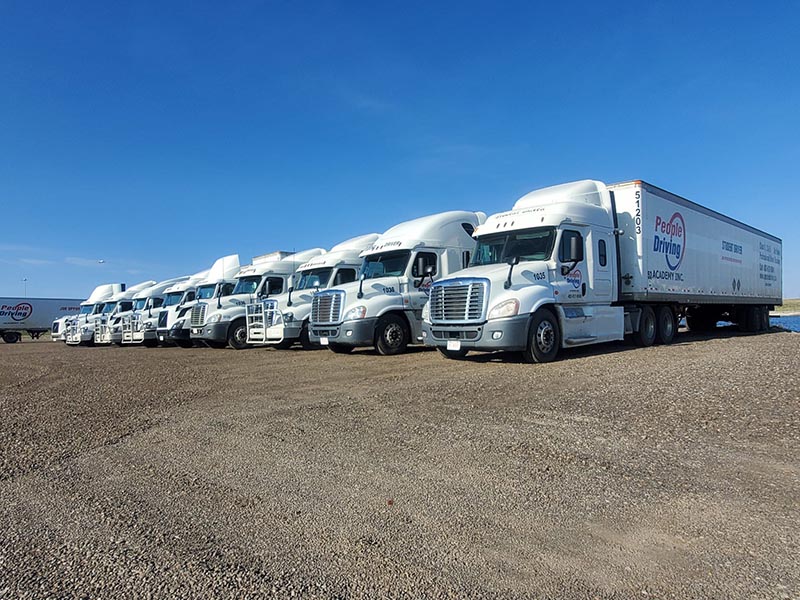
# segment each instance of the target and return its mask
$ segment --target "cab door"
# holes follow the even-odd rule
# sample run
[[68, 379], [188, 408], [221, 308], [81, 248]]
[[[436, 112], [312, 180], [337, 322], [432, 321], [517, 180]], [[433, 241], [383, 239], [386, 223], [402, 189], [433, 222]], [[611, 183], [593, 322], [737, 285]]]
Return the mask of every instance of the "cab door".
[[556, 301], [565, 305], [571, 305], [582, 304], [592, 297], [591, 281], [588, 275], [587, 263], [586, 240], [588, 228], [580, 226], [568, 226], [561, 231], [559, 241], [556, 250], [557, 265], [554, 282]]

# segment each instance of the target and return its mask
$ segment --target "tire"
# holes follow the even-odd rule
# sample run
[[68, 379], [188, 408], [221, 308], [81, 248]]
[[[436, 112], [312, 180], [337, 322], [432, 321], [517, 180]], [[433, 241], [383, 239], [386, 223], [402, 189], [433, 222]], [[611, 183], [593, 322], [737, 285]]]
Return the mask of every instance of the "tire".
[[237, 319], [231, 323], [228, 329], [227, 342], [233, 349], [238, 350], [249, 348], [250, 346], [247, 342], [247, 334], [246, 319]]
[[557, 319], [549, 309], [539, 309], [533, 316], [530, 326], [527, 348], [522, 354], [524, 360], [529, 363], [546, 363], [555, 360], [560, 349], [561, 341], [561, 334]]
[[439, 352], [444, 356], [449, 359], [456, 360], [460, 360], [466, 357], [469, 351], [470, 350], [464, 349], [455, 351], [446, 349], [447, 348], [438, 347]]
[[18, 332], [5, 332], [2, 334], [2, 338], [5, 343], [11, 344], [19, 342], [21, 338], [21, 334]]
[[642, 307], [639, 325], [639, 329], [633, 333], [633, 340], [636, 345], [642, 347], [649, 347], [656, 341], [657, 323], [655, 313], [650, 306], [646, 305]]
[[285, 339], [279, 343], [275, 344], [273, 344], [273, 347], [280, 350], [285, 350], [290, 348], [294, 344], [294, 340], [292, 339]]
[[147, 340], [146, 338], [142, 343], [143, 346], [149, 348], [154, 348], [158, 347], [159, 343], [157, 339]]
[[308, 326], [307, 322], [303, 324], [300, 334], [299, 339], [301, 345], [304, 350], [312, 350], [321, 348], [321, 346], [311, 341], [309, 335]]
[[659, 306], [656, 311], [656, 339], [657, 343], [666, 345], [672, 343], [675, 337], [677, 330], [677, 320], [673, 311], [669, 306]]
[[408, 344], [409, 338], [408, 326], [405, 320], [399, 316], [394, 314], [387, 314], [380, 318], [376, 326], [375, 340], [375, 347], [381, 355], [396, 355], [405, 352]]
[[338, 354], [350, 354], [355, 348], [352, 346], [331, 343], [328, 346], [331, 351]]
[[766, 306], [762, 306], [760, 312], [761, 314], [762, 324], [761, 331], [769, 331], [771, 327], [770, 322], [769, 310]]

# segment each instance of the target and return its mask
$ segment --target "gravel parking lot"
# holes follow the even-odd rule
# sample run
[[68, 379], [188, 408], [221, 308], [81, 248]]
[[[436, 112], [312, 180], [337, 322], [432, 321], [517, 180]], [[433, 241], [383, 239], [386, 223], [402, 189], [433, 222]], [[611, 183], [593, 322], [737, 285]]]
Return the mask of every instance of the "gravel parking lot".
[[346, 356], [320, 351], [105, 348], [72, 348], [44, 341], [0, 346], [0, 598], [95, 598], [296, 596], [309, 597], [798, 598], [800, 583], [800, 334], [777, 332], [753, 337], [723, 331], [717, 338], [681, 334], [675, 346], [638, 349], [622, 344], [568, 352], [561, 362], [527, 366], [508, 356], [449, 361], [426, 349], [394, 358], [365, 351]]

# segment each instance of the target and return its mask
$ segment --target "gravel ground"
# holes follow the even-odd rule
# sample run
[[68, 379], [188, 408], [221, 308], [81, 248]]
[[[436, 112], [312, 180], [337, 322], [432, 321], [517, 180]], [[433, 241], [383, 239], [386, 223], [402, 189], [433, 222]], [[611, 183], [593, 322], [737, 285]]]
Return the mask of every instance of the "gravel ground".
[[563, 360], [549, 365], [526, 365], [507, 354], [451, 362], [428, 350], [387, 358], [365, 351], [346, 356], [319, 351], [104, 348], [69, 348], [49, 341], [0, 346], [0, 598], [293, 597], [800, 598], [800, 334], [780, 333], [748, 336], [724, 332], [713, 338], [682, 333], [674, 346], [637, 349], [621, 344], [567, 352]]

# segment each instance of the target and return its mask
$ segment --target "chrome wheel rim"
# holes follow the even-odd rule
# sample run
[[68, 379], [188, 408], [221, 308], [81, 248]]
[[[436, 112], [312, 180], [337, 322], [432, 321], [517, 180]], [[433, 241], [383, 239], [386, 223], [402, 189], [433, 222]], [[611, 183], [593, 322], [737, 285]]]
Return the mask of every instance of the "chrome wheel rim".
[[646, 319], [645, 326], [645, 331], [649, 339], [655, 336], [655, 319]]
[[246, 328], [240, 327], [235, 330], [234, 334], [234, 338], [237, 343], [245, 343], [247, 338]]
[[385, 328], [384, 338], [388, 345], [392, 347], [398, 347], [402, 343], [403, 335], [402, 327], [396, 323], [391, 323]]
[[536, 332], [536, 343], [538, 348], [541, 352], [546, 354], [552, 351], [555, 343], [555, 329], [549, 321], [542, 321], [539, 325]]

